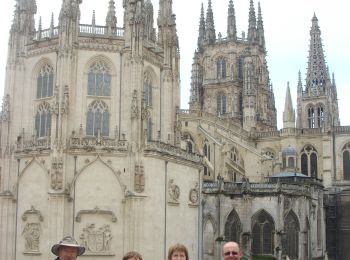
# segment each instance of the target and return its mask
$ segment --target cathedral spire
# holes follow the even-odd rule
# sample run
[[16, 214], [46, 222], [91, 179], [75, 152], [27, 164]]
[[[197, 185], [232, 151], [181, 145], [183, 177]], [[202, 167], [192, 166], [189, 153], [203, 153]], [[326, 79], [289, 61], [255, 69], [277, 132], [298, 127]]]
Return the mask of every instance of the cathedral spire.
[[32, 34], [35, 30], [35, 26], [34, 15], [35, 15], [37, 11], [37, 7], [36, 2], [35, 0], [16, 0], [16, 4], [15, 8], [14, 17], [11, 29], [12, 32], [18, 32], [23, 34], [28, 35]]
[[255, 41], [256, 37], [256, 18], [254, 6], [253, 0], [250, 0], [249, 16], [248, 27], [248, 35], [247, 37], [248, 41], [253, 42]]
[[318, 19], [314, 13], [312, 20], [312, 26], [310, 32], [310, 43], [309, 52], [307, 73], [306, 84], [306, 91], [313, 95], [325, 95], [326, 90], [325, 87], [328, 82], [330, 82], [330, 78], [328, 70], [326, 65], [322, 43], [321, 34], [320, 28], [318, 24]]
[[283, 114], [283, 127], [286, 128], [294, 128], [295, 126], [295, 113], [292, 102], [292, 98], [291, 98], [289, 82], [288, 81], [287, 85], [285, 101], [285, 106]]
[[258, 6], [258, 13], [257, 30], [258, 42], [261, 47], [265, 48], [265, 42], [264, 29], [262, 15], [260, 3], [259, 1]]
[[228, 39], [236, 40], [237, 35], [236, 24], [235, 11], [234, 7], [233, 2], [232, 0], [229, 1], [228, 16], [227, 33], [227, 34]]
[[206, 17], [206, 41], [208, 44], [212, 44], [215, 43], [216, 38], [214, 21], [213, 14], [212, 5], [211, 0], [209, 0], [208, 3], [208, 7]]
[[203, 2], [201, 5], [200, 21], [199, 24], [199, 31], [197, 43], [198, 45], [198, 50], [200, 50], [203, 46], [205, 38], [205, 24], [204, 9]]
[[117, 26], [117, 20], [116, 13], [115, 2], [114, 0], [110, 0], [109, 3], [108, 12], [106, 18], [106, 26], [109, 28], [116, 28]]

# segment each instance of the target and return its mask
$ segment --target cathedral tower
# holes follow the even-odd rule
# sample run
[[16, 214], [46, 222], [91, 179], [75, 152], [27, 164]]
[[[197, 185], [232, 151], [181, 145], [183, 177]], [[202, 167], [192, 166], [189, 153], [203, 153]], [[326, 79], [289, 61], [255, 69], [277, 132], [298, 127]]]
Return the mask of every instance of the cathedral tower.
[[297, 128], [321, 128], [328, 129], [334, 126], [339, 126], [340, 124], [338, 107], [337, 92], [335, 82], [335, 80], [331, 81], [328, 67], [326, 64], [321, 36], [321, 32], [316, 15], [314, 14], [312, 21], [312, 26], [310, 32], [310, 42], [308, 62], [306, 81], [305, 89], [302, 86], [300, 77], [299, 75], [298, 92], [298, 121]]

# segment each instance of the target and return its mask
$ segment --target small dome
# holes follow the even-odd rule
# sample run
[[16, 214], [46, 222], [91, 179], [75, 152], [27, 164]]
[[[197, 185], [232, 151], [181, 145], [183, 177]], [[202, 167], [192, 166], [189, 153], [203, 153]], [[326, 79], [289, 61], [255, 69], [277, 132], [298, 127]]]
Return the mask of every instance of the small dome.
[[289, 145], [289, 146], [282, 151], [282, 155], [285, 156], [294, 156], [296, 155], [296, 151], [295, 148], [294, 148]]

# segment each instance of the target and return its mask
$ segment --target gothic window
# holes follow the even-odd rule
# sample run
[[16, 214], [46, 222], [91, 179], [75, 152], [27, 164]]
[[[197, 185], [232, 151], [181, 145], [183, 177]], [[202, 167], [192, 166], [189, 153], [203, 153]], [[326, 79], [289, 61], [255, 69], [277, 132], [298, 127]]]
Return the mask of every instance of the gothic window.
[[88, 76], [88, 95], [93, 96], [110, 96], [111, 94], [111, 77], [110, 70], [106, 63], [100, 60], [101, 61], [97, 61], [90, 66]]
[[308, 124], [309, 128], [314, 128], [316, 127], [315, 122], [315, 112], [313, 107], [309, 107], [308, 110]]
[[322, 128], [324, 123], [324, 108], [322, 106], [318, 106], [320, 107], [317, 107], [317, 126], [320, 128]]
[[192, 153], [194, 153], [194, 142], [192, 136], [190, 134], [186, 133], [185, 135], [184, 133], [184, 137], [183, 139], [185, 140], [186, 144], [186, 148], [187, 152]]
[[253, 216], [252, 225], [252, 251], [253, 255], [266, 255], [274, 253], [274, 223], [272, 218], [265, 210], [261, 210], [257, 215]]
[[109, 135], [109, 124], [110, 116], [107, 105], [102, 101], [98, 100], [94, 101], [89, 105], [87, 114], [86, 133], [89, 136], [97, 136], [100, 132], [101, 136], [108, 137]]
[[217, 99], [217, 113], [220, 117], [220, 115], [224, 115], [226, 112], [226, 96], [223, 94], [218, 94]]
[[148, 72], [145, 76], [144, 81], [144, 101], [146, 106], [152, 106], [152, 82], [151, 77]]
[[238, 60], [238, 78], [241, 80], [243, 80], [243, 60], [244, 59], [240, 58]]
[[238, 163], [239, 159], [238, 151], [237, 150], [235, 147], [233, 147], [230, 152], [229, 155], [231, 160], [237, 163]]
[[344, 180], [350, 180], [350, 142], [343, 147], [343, 176]]
[[37, 95], [36, 95], [38, 99], [41, 98], [49, 97], [53, 96], [54, 75], [54, 70], [50, 65], [46, 64], [41, 68], [41, 69], [37, 78]]
[[290, 211], [292, 212], [289, 212], [284, 221], [284, 233], [282, 239], [282, 245], [283, 255], [287, 255], [291, 259], [298, 259], [299, 251], [299, 233], [300, 229], [298, 219], [294, 212]]
[[217, 78], [220, 79], [225, 79], [226, 77], [226, 60], [222, 57], [220, 57], [217, 61]]
[[50, 136], [51, 124], [51, 113], [49, 104], [45, 103], [41, 104], [41, 106], [40, 104], [35, 117], [35, 130], [37, 138]]
[[[210, 146], [208, 142], [209, 141], [206, 141], [203, 147], [203, 154], [206, 158], [207, 156], [207, 158], [209, 162], [211, 158], [209, 157], [211, 157], [210, 150]], [[209, 176], [210, 176], [210, 172], [208, 168], [206, 167], [204, 167], [204, 175]]]
[[224, 232], [225, 238], [227, 241], [240, 241], [241, 225], [241, 223], [238, 215], [234, 209], [233, 209], [228, 216], [225, 224], [225, 228]]
[[301, 152], [301, 171], [304, 175], [309, 176], [315, 178], [317, 178], [318, 174], [318, 165], [317, 167], [318, 162], [317, 157], [317, 153], [316, 149], [312, 146], [310, 145], [308, 145], [304, 147]]

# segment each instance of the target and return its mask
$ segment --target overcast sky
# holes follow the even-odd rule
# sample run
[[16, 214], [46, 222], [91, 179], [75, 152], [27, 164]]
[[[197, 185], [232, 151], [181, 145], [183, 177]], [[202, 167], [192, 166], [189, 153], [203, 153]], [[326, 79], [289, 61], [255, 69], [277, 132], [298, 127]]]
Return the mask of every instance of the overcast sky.
[[[296, 88], [299, 69], [302, 73], [303, 85], [305, 81], [310, 35], [311, 20], [315, 12], [319, 21], [326, 59], [330, 72], [334, 72], [338, 91], [341, 125], [350, 125], [350, 47], [350, 38], [349, 19], [350, 1], [346, 0], [260, 0], [264, 24], [268, 66], [275, 94], [278, 119], [278, 127], [282, 128], [282, 115], [284, 107], [285, 92], [288, 80], [290, 84], [294, 107], [296, 107]], [[173, 0], [173, 10], [177, 18], [177, 27], [179, 38], [181, 58], [181, 108], [188, 108], [192, 58], [197, 44], [198, 28], [201, 2], [203, 2], [206, 12], [208, 0]], [[2, 36], [0, 42], [0, 93], [3, 94], [5, 67], [7, 52], [8, 35], [13, 15], [15, 0], [2, 0], [0, 14], [0, 28]], [[92, 13], [96, 9], [96, 24], [104, 25], [109, 0], [83, 0], [81, 7], [81, 23], [91, 23]], [[38, 8], [36, 19], [36, 25], [41, 15], [43, 28], [49, 28], [51, 12], [54, 13], [55, 26], [58, 24], [58, 16], [62, 0], [36, 0]], [[224, 38], [226, 34], [227, 12], [229, 0], [212, 0], [216, 33], [221, 32]], [[238, 36], [243, 31], [247, 31], [249, 0], [234, 0]], [[118, 27], [122, 27], [123, 14], [122, 0], [115, 0], [117, 9]], [[155, 11], [155, 24], [157, 19], [158, 0], [152, 0]], [[258, 2], [255, 0], [256, 12]]]

